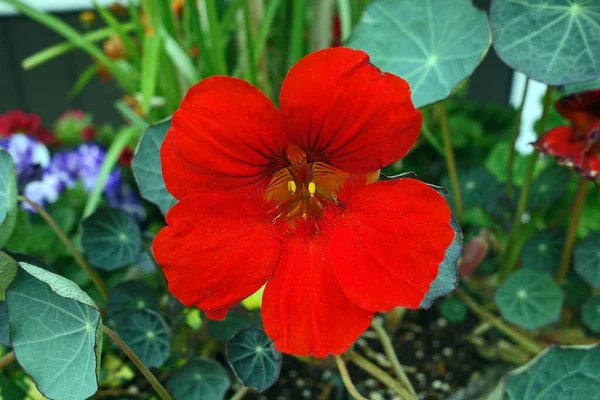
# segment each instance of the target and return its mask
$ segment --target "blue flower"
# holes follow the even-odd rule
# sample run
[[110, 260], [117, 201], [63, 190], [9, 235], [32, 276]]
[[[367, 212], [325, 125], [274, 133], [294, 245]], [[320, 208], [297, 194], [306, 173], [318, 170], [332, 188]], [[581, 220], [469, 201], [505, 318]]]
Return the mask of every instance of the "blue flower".
[[0, 147], [7, 151], [11, 156], [15, 165], [15, 169], [18, 185], [22, 189], [25, 185], [33, 180], [37, 179], [41, 176], [42, 172], [50, 163], [50, 154], [46, 146], [40, 142], [24, 134], [17, 133], [5, 138], [0, 138]]

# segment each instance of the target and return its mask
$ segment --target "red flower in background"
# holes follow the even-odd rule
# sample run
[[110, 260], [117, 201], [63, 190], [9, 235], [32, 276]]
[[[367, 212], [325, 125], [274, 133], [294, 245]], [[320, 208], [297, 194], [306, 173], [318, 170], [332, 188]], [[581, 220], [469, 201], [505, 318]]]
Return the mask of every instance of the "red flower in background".
[[550, 130], [540, 137], [534, 146], [540, 151], [556, 157], [559, 163], [573, 168], [582, 176], [596, 181], [600, 174], [600, 89], [574, 94], [561, 98], [556, 102], [555, 107], [560, 114], [571, 122], [571, 126], [560, 126]]
[[56, 138], [53, 133], [42, 126], [40, 117], [35, 114], [27, 114], [20, 110], [12, 110], [0, 115], [0, 137], [7, 137], [14, 133], [23, 133], [28, 135], [47, 145], [56, 143]]
[[168, 280], [170, 291], [186, 305], [200, 307], [212, 319], [223, 319], [230, 308], [266, 284], [262, 306], [263, 327], [281, 352], [321, 357], [344, 352], [369, 325], [375, 312], [385, 312], [399, 305], [417, 309], [427, 292], [454, 236], [449, 208], [444, 198], [427, 184], [408, 178], [376, 182], [380, 168], [405, 156], [420, 133], [422, 118], [411, 102], [408, 84], [402, 79], [374, 68], [365, 52], [336, 47], [308, 55], [291, 69], [282, 86], [279, 111], [266, 96], [245, 81], [228, 77], [215, 77], [204, 80], [191, 89], [172, 118], [172, 124], [160, 152], [166, 187], [179, 201], [166, 216], [168, 226], [160, 231], [153, 244], [154, 253]]

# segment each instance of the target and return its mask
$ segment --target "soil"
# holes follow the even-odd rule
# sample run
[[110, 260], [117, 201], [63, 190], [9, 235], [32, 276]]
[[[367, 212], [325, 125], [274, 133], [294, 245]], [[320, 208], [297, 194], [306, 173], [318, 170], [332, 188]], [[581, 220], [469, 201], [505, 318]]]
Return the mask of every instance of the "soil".
[[[479, 356], [475, 346], [467, 338], [478, 323], [472, 314], [462, 323], [452, 323], [441, 317], [435, 306], [432, 310], [408, 311], [392, 338], [399, 358], [420, 399], [464, 399], [473, 398], [464, 395], [464, 390], [458, 390], [476, 381], [484, 372], [496, 369], [498, 364]], [[247, 395], [244, 399], [263, 400], [347, 400], [352, 399], [345, 390], [333, 361], [328, 359], [317, 365], [310, 365], [292, 357], [284, 357], [281, 375], [278, 381], [264, 393]], [[400, 400], [399, 396], [348, 361], [349, 372], [355, 385], [364, 397], [373, 400]], [[354, 349], [393, 376], [391, 369], [378, 340], [372, 332], [368, 332], [356, 342]]]

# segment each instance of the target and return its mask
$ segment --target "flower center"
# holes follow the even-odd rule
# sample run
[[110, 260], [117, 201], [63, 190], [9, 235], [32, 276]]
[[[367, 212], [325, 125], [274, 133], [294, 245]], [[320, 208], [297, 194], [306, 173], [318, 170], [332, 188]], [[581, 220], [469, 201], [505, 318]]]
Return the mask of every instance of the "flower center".
[[345, 187], [347, 182], [354, 180], [362, 184], [366, 184], [376, 181], [379, 176], [379, 170], [366, 174], [350, 174], [328, 163], [319, 161], [313, 162], [307, 160], [306, 153], [294, 145], [290, 145], [287, 150], [288, 165], [275, 173], [265, 193], [265, 199], [275, 205], [275, 220], [284, 220], [289, 226], [294, 227], [302, 221], [310, 221], [309, 226], [318, 228], [316, 224], [329, 210], [334, 212], [343, 208], [338, 196]]

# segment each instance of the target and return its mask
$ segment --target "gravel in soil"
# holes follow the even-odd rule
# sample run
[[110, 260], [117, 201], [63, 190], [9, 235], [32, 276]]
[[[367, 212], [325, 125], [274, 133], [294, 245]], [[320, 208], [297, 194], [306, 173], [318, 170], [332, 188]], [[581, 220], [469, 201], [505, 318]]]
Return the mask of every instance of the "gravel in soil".
[[[395, 333], [390, 332], [398, 357], [417, 392], [420, 399], [446, 399], [459, 390], [475, 380], [485, 371], [490, 369], [494, 364], [478, 355], [476, 348], [467, 338], [478, 322], [472, 318], [460, 323], [452, 323], [441, 317], [435, 307], [430, 310], [408, 311]], [[345, 389], [332, 359], [321, 360], [317, 365], [310, 365], [290, 356], [285, 356], [280, 378], [273, 386], [263, 393], [248, 395], [246, 399], [275, 400], [300, 400], [304, 399], [329, 400], [351, 400]], [[348, 367], [354, 384], [364, 397], [373, 400], [400, 400], [399, 396], [348, 361]], [[391, 365], [385, 356], [378, 340], [373, 332], [367, 332], [356, 342], [355, 349], [392, 376]]]

